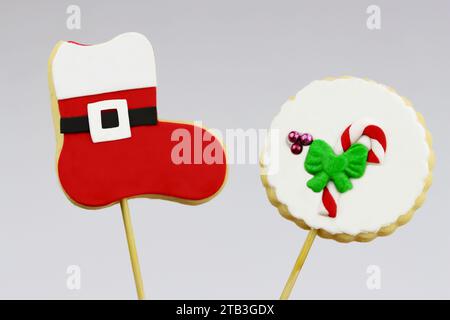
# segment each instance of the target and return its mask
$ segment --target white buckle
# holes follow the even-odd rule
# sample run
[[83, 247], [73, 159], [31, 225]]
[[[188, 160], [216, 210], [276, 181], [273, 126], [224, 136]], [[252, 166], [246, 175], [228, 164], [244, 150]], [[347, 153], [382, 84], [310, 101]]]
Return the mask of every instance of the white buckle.
[[[131, 132], [128, 111], [127, 101], [123, 99], [117, 99], [113, 100], [105, 100], [93, 103], [89, 103], [87, 106], [87, 110], [90, 134], [93, 142], [95, 143], [109, 141], [119, 140], [131, 137]], [[117, 110], [119, 126], [112, 128], [102, 128], [102, 118], [101, 113], [105, 110], [113, 110]]]

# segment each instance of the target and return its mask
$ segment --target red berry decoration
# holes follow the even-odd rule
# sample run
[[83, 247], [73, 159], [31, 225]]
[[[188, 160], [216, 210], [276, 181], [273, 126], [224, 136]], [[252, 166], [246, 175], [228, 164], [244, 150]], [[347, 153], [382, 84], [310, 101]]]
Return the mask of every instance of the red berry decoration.
[[301, 153], [303, 149], [303, 146], [302, 145], [298, 143], [293, 143], [295, 144], [292, 144], [290, 149], [293, 154], [297, 155]]
[[295, 143], [300, 139], [301, 135], [299, 132], [295, 131], [291, 131], [288, 135], [288, 139], [291, 143]]
[[290, 147], [291, 152], [296, 155], [300, 154], [303, 150], [303, 146], [308, 146], [313, 142], [313, 138], [311, 134], [307, 133], [302, 134], [296, 131], [291, 131], [288, 135], [288, 141], [293, 144]]
[[300, 137], [300, 143], [304, 146], [308, 146], [313, 142], [313, 138], [311, 134], [307, 133], [302, 133]]

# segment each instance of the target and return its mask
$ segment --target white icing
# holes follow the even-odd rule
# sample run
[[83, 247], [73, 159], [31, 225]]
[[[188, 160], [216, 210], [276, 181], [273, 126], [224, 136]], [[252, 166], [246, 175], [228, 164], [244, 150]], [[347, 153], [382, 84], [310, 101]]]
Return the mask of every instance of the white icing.
[[[92, 103], [88, 103], [87, 108], [88, 118], [90, 135], [93, 143], [112, 141], [129, 138], [131, 137], [131, 133], [128, 110], [127, 100], [123, 99], [116, 99], [114, 100], [105, 100]], [[102, 128], [102, 119], [101, 112], [105, 110], [116, 110], [117, 112], [119, 125], [117, 127], [109, 128]]]
[[[405, 214], [413, 205], [416, 199], [422, 192], [425, 180], [429, 173], [428, 160], [430, 150], [427, 143], [425, 130], [418, 120], [415, 111], [406, 105], [401, 97], [382, 85], [356, 78], [331, 80], [322, 80], [313, 82], [298, 93], [295, 100], [289, 100], [283, 105], [279, 114], [273, 119], [263, 155], [262, 164], [268, 174], [267, 181], [275, 189], [278, 200], [287, 206], [291, 214], [296, 218], [304, 220], [306, 224], [313, 228], [325, 230], [332, 234], [343, 233], [354, 235], [364, 232], [376, 232], [381, 228], [395, 222], [399, 216]], [[387, 149], [383, 164], [367, 166], [364, 176], [359, 179], [352, 179], [353, 189], [341, 195], [337, 218], [331, 218], [317, 214], [317, 209], [320, 202], [321, 193], [314, 193], [305, 184], [312, 176], [304, 170], [304, 161], [309, 148], [307, 146], [300, 155], [294, 155], [286, 145], [286, 137], [291, 130], [310, 133], [316, 139], [322, 139], [333, 145], [346, 127], [356, 120], [368, 117], [381, 124], [387, 138]]]
[[86, 46], [65, 42], [61, 44], [53, 60], [52, 69], [56, 95], [58, 99], [63, 99], [130, 89], [150, 87], [156, 86], [156, 75], [153, 49], [151, 44], [146, 37], [138, 33], [124, 33], [107, 42], [101, 44]]

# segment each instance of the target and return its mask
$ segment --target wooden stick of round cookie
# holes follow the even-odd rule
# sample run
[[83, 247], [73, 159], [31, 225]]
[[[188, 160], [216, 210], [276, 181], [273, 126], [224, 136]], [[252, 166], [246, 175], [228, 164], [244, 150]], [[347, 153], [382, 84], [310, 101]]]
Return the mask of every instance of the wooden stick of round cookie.
[[[215, 197], [224, 185], [227, 171], [225, 152], [221, 143], [212, 133], [195, 124], [159, 120], [157, 116], [155, 63], [153, 49], [146, 37], [137, 33], [125, 33], [107, 42], [96, 45], [83, 45], [70, 41], [61, 41], [55, 46], [50, 57], [48, 73], [56, 140], [56, 166], [58, 178], [65, 194], [72, 203], [86, 209], [100, 209], [120, 203], [138, 299], [145, 299], [144, 288], [127, 199], [139, 197], [168, 200], [190, 205], [201, 204]], [[199, 135], [202, 139], [201, 143], [190, 138]], [[212, 157], [204, 160], [205, 154]]]
[[369, 80], [349, 77], [323, 79], [313, 82], [284, 104], [279, 113], [272, 121], [270, 133], [260, 163], [262, 171], [261, 176], [270, 201], [279, 211], [282, 216], [292, 221], [302, 228], [310, 231], [282, 293], [280, 299], [288, 299], [314, 240], [316, 235], [341, 242], [366, 242], [392, 233], [399, 226], [408, 222], [416, 209], [420, 207], [431, 184], [434, 159], [430, 135], [420, 114], [416, 113], [408, 100], [400, 96], [390, 88]]
[[286, 283], [282, 293], [279, 300], [285, 300], [289, 299], [289, 297], [295, 284], [301, 270], [311, 248], [315, 238], [317, 234], [317, 230], [312, 228], [309, 232], [301, 250], [296, 261], [292, 271]]

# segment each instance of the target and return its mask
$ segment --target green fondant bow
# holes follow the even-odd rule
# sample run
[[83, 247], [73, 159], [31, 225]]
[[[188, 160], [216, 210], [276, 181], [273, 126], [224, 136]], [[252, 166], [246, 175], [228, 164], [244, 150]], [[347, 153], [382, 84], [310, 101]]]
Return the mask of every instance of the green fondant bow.
[[315, 140], [310, 146], [304, 164], [306, 171], [315, 176], [307, 182], [307, 186], [315, 192], [321, 192], [331, 179], [334, 183], [337, 189], [341, 194], [353, 188], [350, 178], [359, 178], [363, 176], [366, 167], [368, 152], [368, 148], [363, 145], [358, 143], [354, 144], [346, 151], [340, 155], [336, 155], [330, 145], [322, 140]]

